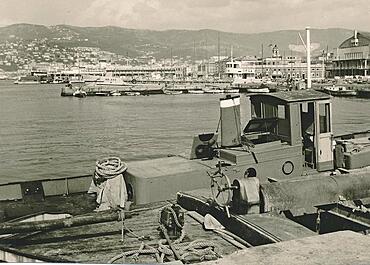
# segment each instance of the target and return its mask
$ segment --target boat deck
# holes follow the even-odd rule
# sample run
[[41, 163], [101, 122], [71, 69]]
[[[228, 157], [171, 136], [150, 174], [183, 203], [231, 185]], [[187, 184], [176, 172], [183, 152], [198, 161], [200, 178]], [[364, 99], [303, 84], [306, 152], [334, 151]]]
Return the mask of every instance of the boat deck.
[[[3, 246], [0, 245], [0, 249], [11, 249], [16, 250], [18, 255], [25, 255], [32, 256], [35, 260], [39, 260], [90, 263], [106, 263], [113, 257], [125, 251], [138, 250], [143, 242], [151, 247], [158, 248], [158, 241], [161, 240], [158, 229], [158, 215], [161, 207], [168, 204], [168, 203], [159, 203], [149, 209], [129, 218], [124, 221], [124, 234], [122, 242], [122, 225], [120, 221], [116, 221], [75, 227], [65, 228], [53, 231], [14, 235], [6, 240], [2, 240]], [[238, 248], [224, 239], [216, 233], [204, 230], [202, 225], [187, 214], [185, 216], [185, 227], [186, 236], [183, 242], [189, 243], [195, 240], [204, 240], [212, 243], [216, 245], [215, 251], [219, 257], [235, 252]], [[136, 259], [126, 258], [125, 263], [156, 263], [155, 255], [150, 255], [140, 254]]]

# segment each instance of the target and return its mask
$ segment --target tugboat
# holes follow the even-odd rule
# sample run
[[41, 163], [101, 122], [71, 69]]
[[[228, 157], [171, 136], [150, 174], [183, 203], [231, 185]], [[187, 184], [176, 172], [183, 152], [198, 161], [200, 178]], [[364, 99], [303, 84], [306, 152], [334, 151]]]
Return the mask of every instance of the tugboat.
[[[189, 159], [177, 156], [125, 163], [117, 158], [109, 158], [97, 161], [94, 176], [8, 181], [0, 183], [0, 212], [4, 220], [14, 219], [20, 215], [26, 220], [0, 223], [0, 234], [7, 234], [1, 239], [0, 251], [6, 262], [15, 258], [19, 261], [114, 262], [122, 259], [126, 262], [150, 263], [176, 260], [180, 263], [196, 263], [201, 261], [218, 259], [241, 249], [246, 257], [269, 252], [269, 244], [276, 244], [281, 251], [292, 250], [292, 257], [286, 257], [288, 263], [303, 249], [309, 249], [306, 261], [319, 254], [320, 260], [330, 261], [334, 250], [337, 258], [345, 255], [349, 265], [358, 259], [358, 251], [364, 251], [361, 257], [368, 260], [370, 256], [365, 250], [370, 246], [370, 241], [365, 236], [351, 232], [336, 232], [344, 229], [356, 232], [370, 230], [369, 204], [366, 198], [370, 197], [370, 175], [368, 169], [358, 169], [370, 165], [368, 150], [352, 147], [369, 141], [370, 132], [334, 137], [332, 132], [330, 95], [315, 91], [304, 90], [254, 95], [249, 96], [252, 117], [243, 130], [240, 121], [240, 96], [228, 96], [220, 100], [220, 142], [217, 133], [204, 133], [194, 137]], [[338, 244], [351, 251], [342, 253], [335, 250]], [[71, 216], [47, 216], [45, 213], [63, 213]], [[318, 244], [328, 246], [327, 252], [317, 249]], [[40, 218], [57, 218], [53, 220], [35, 221]], [[99, 213], [92, 212], [98, 206]], [[242, 262], [246, 258], [238, 257]], [[331, 247], [333, 241], [338, 242]]]
[[[331, 95], [310, 90], [298, 90], [248, 96], [252, 114], [243, 129], [240, 118], [240, 96], [230, 96], [220, 99], [220, 121], [216, 132], [208, 132], [194, 136], [189, 158], [174, 156], [125, 163], [117, 157], [105, 158], [97, 161], [92, 176], [60, 177], [9, 180], [0, 178], [0, 218], [6, 222], [0, 223], [0, 260], [22, 262], [70, 262], [93, 263], [161, 263], [182, 264], [210, 261], [205, 264], [298, 264], [302, 265], [329, 264], [367, 264], [370, 259], [370, 240], [366, 235], [370, 229], [370, 159], [368, 147], [370, 143], [370, 131], [333, 137]], [[71, 215], [51, 216], [46, 213], [60, 213]]]

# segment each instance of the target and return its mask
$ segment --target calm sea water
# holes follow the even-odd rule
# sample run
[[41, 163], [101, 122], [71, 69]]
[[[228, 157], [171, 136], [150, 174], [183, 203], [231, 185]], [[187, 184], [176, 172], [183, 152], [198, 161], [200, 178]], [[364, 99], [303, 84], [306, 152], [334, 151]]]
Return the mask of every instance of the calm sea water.
[[[60, 97], [60, 85], [14, 85], [9, 82], [0, 82], [0, 177], [35, 176], [71, 176], [91, 173], [94, 169], [95, 160], [115, 154], [127, 160], [133, 160], [164, 156], [171, 154], [185, 154], [189, 152], [194, 134], [215, 130], [219, 119], [219, 95], [183, 95], [173, 96], [161, 95], [130, 97], [89, 97], [85, 99]], [[334, 133], [337, 134], [370, 129], [370, 100], [333, 98]], [[242, 95], [242, 118], [248, 114], [245, 97]]]

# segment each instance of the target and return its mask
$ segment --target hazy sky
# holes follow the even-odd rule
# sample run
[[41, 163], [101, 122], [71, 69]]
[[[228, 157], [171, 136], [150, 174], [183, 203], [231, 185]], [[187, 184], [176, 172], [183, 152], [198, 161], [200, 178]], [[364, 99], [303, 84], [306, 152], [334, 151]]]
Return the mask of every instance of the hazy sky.
[[82, 26], [102, 26], [111, 25], [132, 28], [161, 30], [168, 29], [202, 29], [207, 28], [235, 32], [250, 32], [271, 31], [285, 29], [303, 29], [307, 25], [318, 28], [339, 27], [370, 31], [370, 9], [369, 0], [257, 0], [0, 0], [0, 26], [16, 23], [31, 23], [48, 25], [63, 24]]

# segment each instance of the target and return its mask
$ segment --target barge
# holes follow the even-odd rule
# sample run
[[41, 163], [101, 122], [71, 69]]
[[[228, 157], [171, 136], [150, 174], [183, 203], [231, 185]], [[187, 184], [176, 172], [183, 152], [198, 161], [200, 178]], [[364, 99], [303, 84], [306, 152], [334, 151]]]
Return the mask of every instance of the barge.
[[[246, 263], [251, 256], [260, 261], [267, 255], [267, 260], [279, 260], [281, 264], [313, 264], [317, 261], [333, 264], [340, 259], [343, 264], [366, 264], [370, 257], [366, 249], [370, 248], [370, 241], [366, 235], [370, 228], [370, 175], [368, 149], [370, 131], [334, 137], [332, 130], [332, 113], [330, 95], [310, 90], [299, 90], [266, 94], [250, 95], [251, 117], [243, 129], [240, 119], [240, 96], [230, 96], [220, 99], [220, 122], [218, 131], [194, 135], [190, 158], [175, 156], [125, 163], [116, 158], [98, 161], [93, 176], [62, 178], [3, 180], [0, 184], [0, 216], [3, 221], [0, 225], [0, 261], [39, 261], [95, 263], [120, 262], [140, 263], [169, 262], [174, 264], [195, 263], [210, 260], [225, 262]], [[335, 251], [337, 256], [327, 255], [317, 245], [325, 245], [330, 252], [338, 246], [337, 240], [341, 240], [340, 245], [347, 251]], [[70, 214], [67, 218], [59, 216], [52, 220], [38, 220], [47, 213]], [[305, 257], [304, 262], [298, 258], [301, 254]], [[283, 258], [281, 253], [292, 253]]]

